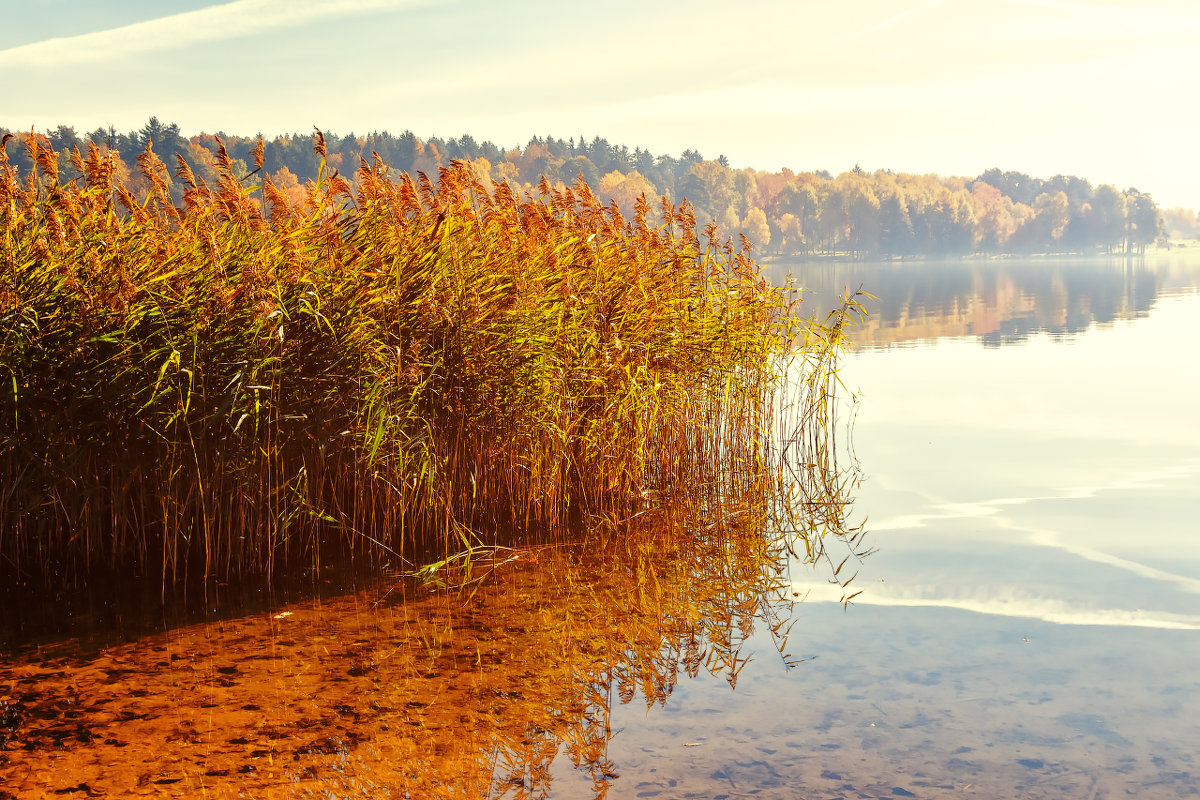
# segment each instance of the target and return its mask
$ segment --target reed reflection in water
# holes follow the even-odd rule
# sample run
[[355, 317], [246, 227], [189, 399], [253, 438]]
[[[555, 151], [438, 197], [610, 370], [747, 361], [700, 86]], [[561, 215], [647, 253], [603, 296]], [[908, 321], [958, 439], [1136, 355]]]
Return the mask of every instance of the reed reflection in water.
[[[440, 589], [400, 576], [334, 600], [311, 601], [248, 616], [181, 627], [134, 641], [75, 640], [17, 649], [0, 660], [0, 797], [77, 796], [340, 797], [530, 797], [550, 794], [554, 761], [591, 784], [587, 794], [603, 798], [619, 778], [622, 766], [609, 757], [614, 707], [624, 704], [664, 706], [681, 680], [704, 674], [737, 685], [750, 636], [768, 636], [784, 665], [795, 663], [787, 643], [795, 599], [790, 568], [799, 561], [833, 565], [838, 583], [848, 584], [863, 550], [862, 531], [847, 526], [857, 474], [853, 461], [839, 463], [827, 404], [816, 404], [775, 434], [774, 465], [735, 471], [700, 487], [675, 486], [670, 497], [653, 498], [629, 519], [600, 521], [588, 541], [492, 552], [438, 572]], [[832, 374], [816, 371], [821, 385], [833, 386]]]
[[680, 530], [668, 519], [645, 524], [598, 547], [557, 546], [525, 551], [501, 565], [475, 564], [488, 578], [462, 592], [434, 592], [405, 581], [322, 603], [310, 602], [265, 614], [182, 628], [142, 640], [79, 652], [74, 642], [22, 651], [0, 665], [0, 695], [3, 699], [0, 764], [6, 793], [32, 797], [43, 791], [128, 796], [142, 794], [283, 797], [322, 796], [527, 796], [548, 790], [550, 763], [563, 757], [587, 775], [600, 797], [621, 771], [607, 756], [613, 703], [665, 704], [680, 679], [706, 671], [735, 684], [746, 659], [741, 646], [756, 628], [771, 631], [784, 659], [791, 603], [787, 547], [744, 514], [721, 525]]

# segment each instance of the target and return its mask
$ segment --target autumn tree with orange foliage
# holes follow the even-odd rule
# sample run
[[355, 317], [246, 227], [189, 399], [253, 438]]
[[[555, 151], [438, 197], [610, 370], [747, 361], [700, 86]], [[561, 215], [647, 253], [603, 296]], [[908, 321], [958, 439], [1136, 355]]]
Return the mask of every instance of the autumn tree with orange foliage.
[[[605, 139], [534, 137], [524, 146], [504, 149], [471, 137], [422, 139], [409, 132], [338, 136], [326, 130], [326, 167], [348, 175], [352, 185], [358, 164], [378, 156], [400, 173], [435, 175], [453, 159], [474, 162], [478, 175], [507, 184], [514, 193], [534, 191], [544, 177], [554, 187], [570, 186], [580, 177], [596, 195], [629, 214], [641, 195], [689, 201], [699, 220], [715, 222], [721, 235], [747, 237], [757, 254], [786, 256], [833, 255], [862, 258], [1046, 252], [1103, 253], [1140, 251], [1162, 239], [1166, 229], [1152, 197], [1136, 190], [1092, 185], [1078, 177], [1058, 175], [1044, 180], [1018, 172], [989, 169], [974, 179], [854, 169], [836, 176], [821, 172], [768, 172], [732, 168], [722, 158], [707, 160], [691, 149], [676, 158], [611, 144]], [[142, 129], [126, 134], [101, 129], [81, 137], [65, 125], [41, 136], [58, 147], [91, 141], [111, 154], [119, 174], [136, 197], [145, 197], [150, 188], [131, 167], [146, 142], [157, 136], [187, 159], [199, 180], [212, 184], [217, 153], [216, 137], [206, 133], [182, 139], [176, 127], [152, 118]], [[264, 162], [280, 190], [297, 200], [317, 175], [319, 164], [300, 136], [280, 136], [264, 143]], [[234, 171], [247, 175], [255, 140], [229, 136], [221, 138]], [[1171, 218], [1174, 231], [1195, 231], [1195, 220], [1177, 211]], [[174, 181], [167, 186], [175, 203], [182, 202], [183, 186]], [[13, 162], [28, 170], [32, 165], [15, 153]]]

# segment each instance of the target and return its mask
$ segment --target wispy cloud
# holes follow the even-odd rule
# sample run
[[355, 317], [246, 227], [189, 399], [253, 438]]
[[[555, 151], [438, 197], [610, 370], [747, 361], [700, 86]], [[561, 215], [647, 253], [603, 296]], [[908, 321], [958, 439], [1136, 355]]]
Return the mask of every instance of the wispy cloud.
[[[1111, 12], [1112, 10], [1104, 6], [1091, 3], [1080, 2], [1076, 0], [999, 0], [1002, 4], [1074, 12], [1084, 14], [1102, 14]], [[1140, 11], [1146, 11], [1143, 7]]]
[[1029, 15], [1018, 16], [1015, 21], [1020, 28], [1027, 30], [1033, 25], [1031, 17], [1038, 20], [1037, 25], [1044, 32], [1085, 40], [1100, 36], [1107, 36], [1126, 43], [1127, 48], [1134, 37], [1150, 37], [1159, 44], [1165, 39], [1194, 33], [1199, 20], [1194, 4], [1163, 2], [1126, 3], [1117, 5], [1075, 0], [997, 0], [1000, 4], [1014, 10], [1027, 8]]
[[933, 9], [946, 4], [947, 0], [931, 0], [917, 7], [904, 10], [853, 32], [850, 36], [864, 36], [888, 29], [907, 21], [911, 18], [925, 13]]
[[70, 66], [105, 62], [134, 55], [179, 48], [216, 40], [259, 35], [275, 29], [301, 26], [334, 16], [343, 17], [422, 5], [429, 0], [236, 0], [232, 2], [167, 16], [115, 28], [68, 37], [51, 38], [0, 51], [0, 68]]

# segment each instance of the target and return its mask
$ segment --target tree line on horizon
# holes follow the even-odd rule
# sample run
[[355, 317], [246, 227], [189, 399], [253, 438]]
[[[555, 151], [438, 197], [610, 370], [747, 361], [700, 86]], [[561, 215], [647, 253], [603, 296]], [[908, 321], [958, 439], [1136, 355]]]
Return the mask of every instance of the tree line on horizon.
[[[325, 133], [327, 167], [353, 177], [362, 159], [371, 162], [375, 154], [393, 170], [434, 176], [453, 160], [469, 161], [479, 178], [505, 184], [518, 193], [532, 191], [543, 177], [553, 186], [582, 180], [606, 203], [614, 203], [628, 217], [640, 196], [690, 202], [699, 221], [712, 221], [718, 238], [746, 236], [757, 255], [797, 256], [843, 254], [858, 257], [955, 256], [990, 254], [1138, 252], [1173, 235], [1179, 238], [1200, 237], [1200, 219], [1189, 209], [1160, 210], [1149, 194], [1060, 174], [1046, 180], [994, 167], [973, 178], [852, 169], [835, 176], [825, 170], [769, 172], [732, 167], [723, 155], [713, 161], [687, 149], [678, 158], [610, 143], [605, 139], [534, 137], [523, 147], [505, 149], [470, 137], [420, 139], [409, 130], [397, 135], [385, 131], [362, 135]], [[59, 152], [92, 144], [111, 155], [117, 174], [138, 196], [142, 179], [136, 168], [137, 157], [151, 142], [156, 153], [170, 163], [181, 154], [199, 179], [214, 183], [219, 139], [241, 174], [251, 181], [251, 154], [259, 138], [218, 133], [183, 136], [178, 126], [151, 117], [143, 128], [126, 133], [101, 128], [81, 135], [65, 124], [36, 136]], [[302, 202], [321, 165], [307, 133], [264, 139], [265, 168], [274, 183], [293, 200]], [[25, 148], [13, 148], [9, 159], [21, 169], [33, 167]], [[174, 180], [170, 189], [182, 201], [183, 183]]]

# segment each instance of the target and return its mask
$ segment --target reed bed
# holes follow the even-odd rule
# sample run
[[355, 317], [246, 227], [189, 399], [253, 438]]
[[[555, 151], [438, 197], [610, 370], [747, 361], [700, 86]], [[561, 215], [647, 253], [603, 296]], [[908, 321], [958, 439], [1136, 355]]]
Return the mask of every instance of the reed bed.
[[[25, 143], [37, 169], [23, 176], [0, 153], [0, 572], [17, 583], [61, 587], [83, 584], [96, 573], [160, 578], [165, 591], [188, 579], [260, 576], [333, 557], [411, 563], [489, 544], [541, 541], [629, 518], [686, 489], [719, 516], [723, 498], [797, 483], [780, 459], [781, 423], [809, 424], [815, 399], [788, 391], [798, 353], [809, 391], [826, 380], [840, 320], [801, 331], [792, 294], [767, 284], [745, 252], [700, 234], [689, 206], [641, 202], [630, 220], [599, 202], [583, 182], [519, 195], [507, 184], [483, 185], [468, 163], [453, 162], [436, 176], [393, 174], [378, 160], [362, 163], [352, 181], [324, 167], [324, 142], [318, 133], [314, 145], [323, 165], [304, 202], [294, 204], [266, 178], [245, 183], [221, 148], [216, 185], [206, 185], [180, 157], [173, 174], [148, 146], [138, 162], [149, 191], [137, 197], [118, 179], [102, 150], [57, 154], [32, 135]], [[181, 207], [169, 200], [172, 179], [187, 187]]]

